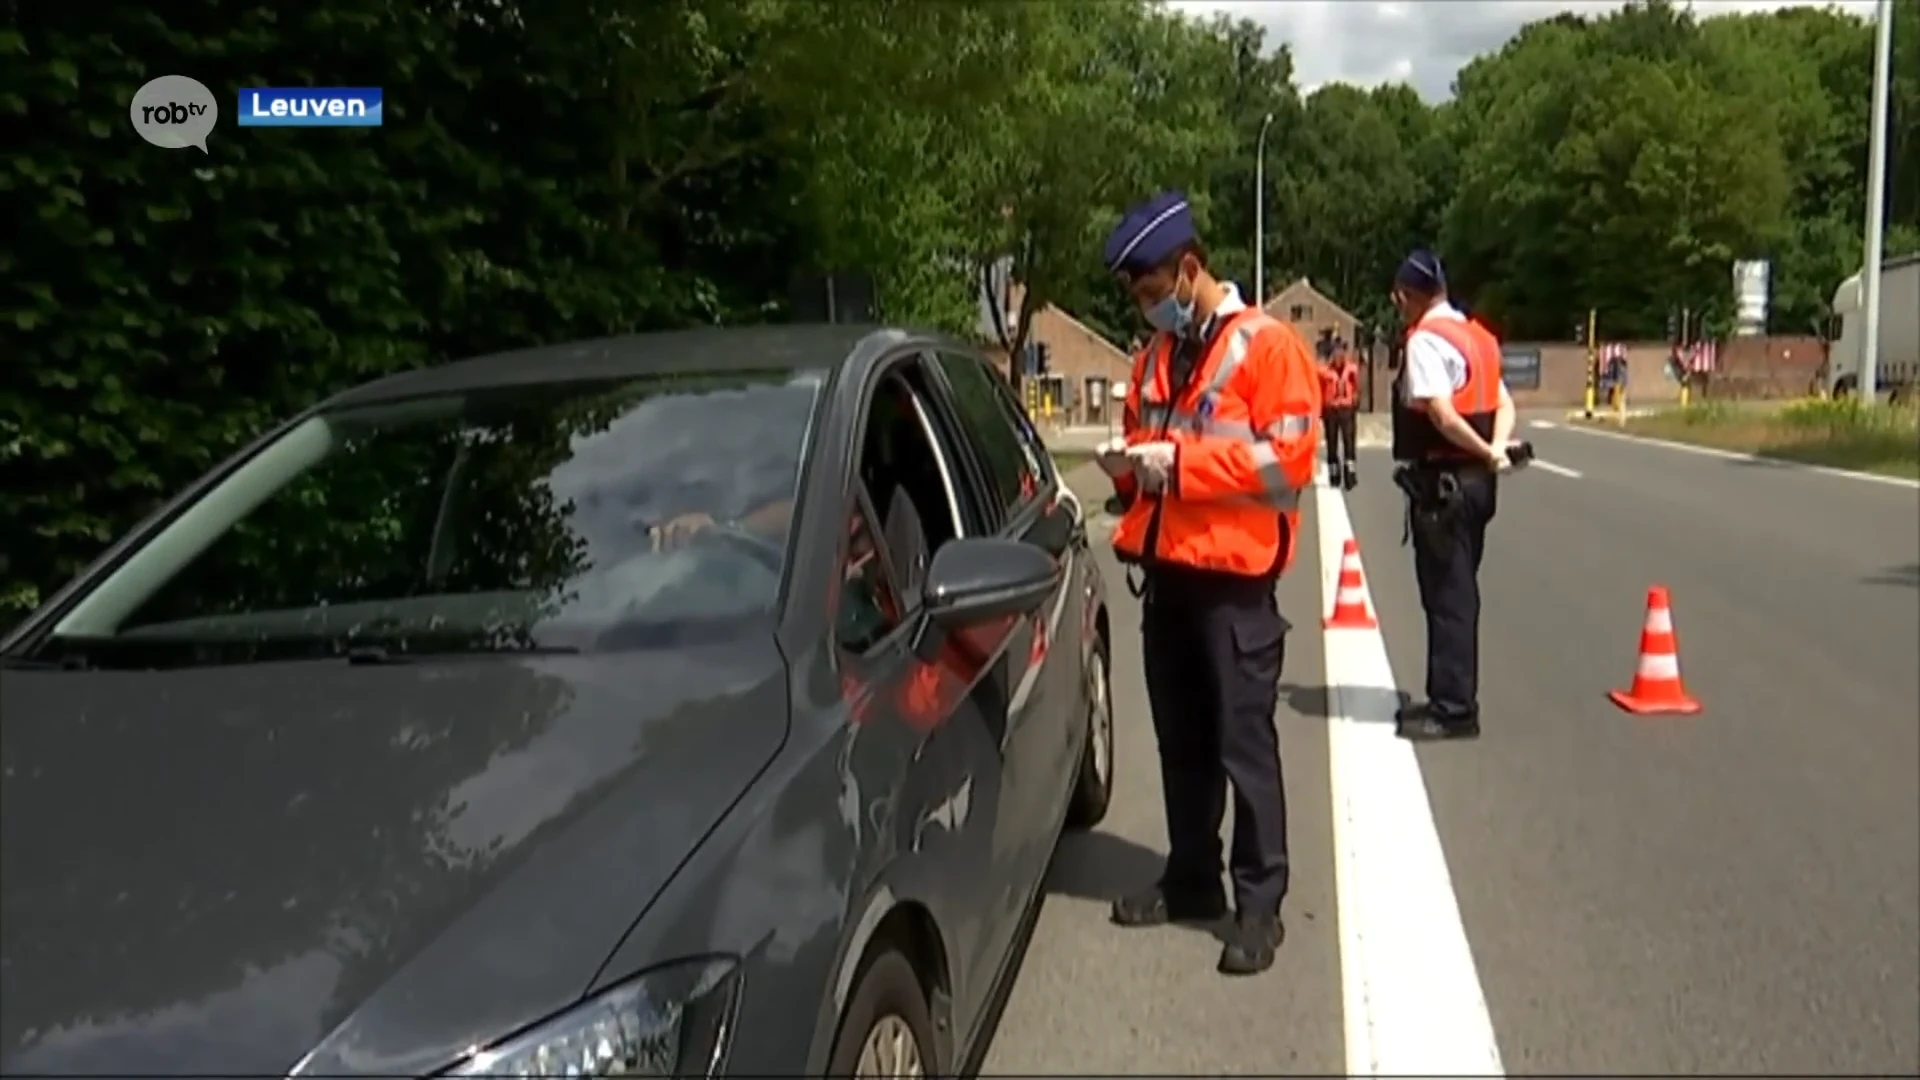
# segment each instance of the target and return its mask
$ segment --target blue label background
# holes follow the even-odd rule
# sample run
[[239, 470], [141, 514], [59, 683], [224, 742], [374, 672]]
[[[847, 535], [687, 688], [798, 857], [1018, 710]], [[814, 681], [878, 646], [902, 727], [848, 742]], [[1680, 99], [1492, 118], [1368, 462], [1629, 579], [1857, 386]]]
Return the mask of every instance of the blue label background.
[[[239, 90], [237, 115], [238, 126], [283, 127], [359, 127], [382, 126], [384, 121], [383, 99], [385, 94], [381, 88], [256, 87]], [[275, 101], [343, 99], [364, 102], [367, 112], [366, 116], [285, 116], [255, 115], [252, 111], [257, 96], [261, 110], [269, 109]]]

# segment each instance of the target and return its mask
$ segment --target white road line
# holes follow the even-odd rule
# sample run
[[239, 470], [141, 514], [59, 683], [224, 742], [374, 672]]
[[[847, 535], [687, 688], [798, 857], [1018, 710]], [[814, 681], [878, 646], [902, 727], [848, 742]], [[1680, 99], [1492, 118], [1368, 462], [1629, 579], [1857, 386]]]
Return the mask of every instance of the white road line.
[[[1504, 1076], [1504, 1070], [1414, 749], [1395, 735], [1396, 685], [1383, 638], [1378, 630], [1325, 631], [1338, 920], [1346, 1036], [1346, 1072], [1353, 1076]], [[1324, 491], [1315, 496], [1322, 572], [1323, 610], [1331, 610], [1344, 542], [1353, 535], [1344, 496]]]
[[1535, 457], [1527, 467], [1540, 469], [1564, 477], [1577, 479], [1582, 478], [1584, 474], [1577, 470]]
[[1549, 430], [1560, 426], [1550, 421], [1536, 419], [1529, 422], [1529, 426], [1535, 429]]
[[1685, 452], [1731, 460], [1758, 462], [1832, 476], [1911, 488], [1920, 489], [1920, 481], [1773, 458], [1763, 458], [1756, 455], [1644, 436], [1604, 430], [1584, 425], [1570, 424], [1565, 429], [1599, 437], [1651, 445]]

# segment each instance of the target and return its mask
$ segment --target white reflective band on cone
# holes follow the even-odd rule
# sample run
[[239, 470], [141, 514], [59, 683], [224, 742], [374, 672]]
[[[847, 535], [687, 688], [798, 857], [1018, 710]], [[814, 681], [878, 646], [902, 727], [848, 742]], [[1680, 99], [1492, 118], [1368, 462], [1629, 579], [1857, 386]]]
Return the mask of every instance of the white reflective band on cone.
[[1680, 674], [1677, 655], [1669, 654], [1651, 654], [1642, 656], [1639, 662], [1637, 674], [1644, 679], [1667, 680], [1677, 680]]

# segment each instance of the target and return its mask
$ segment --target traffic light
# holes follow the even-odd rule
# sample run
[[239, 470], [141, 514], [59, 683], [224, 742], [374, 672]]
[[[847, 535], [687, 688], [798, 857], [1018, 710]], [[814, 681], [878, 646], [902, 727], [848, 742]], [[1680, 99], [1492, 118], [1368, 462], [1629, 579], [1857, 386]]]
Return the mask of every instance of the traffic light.
[[1583, 345], [1587, 345], [1587, 330], [1585, 321], [1581, 320], [1576, 322], [1574, 330], [1574, 340], [1576, 344]]
[[1669, 342], [1677, 344], [1680, 340], [1680, 317], [1677, 311], [1670, 309], [1667, 319], [1666, 328], [1666, 337]]

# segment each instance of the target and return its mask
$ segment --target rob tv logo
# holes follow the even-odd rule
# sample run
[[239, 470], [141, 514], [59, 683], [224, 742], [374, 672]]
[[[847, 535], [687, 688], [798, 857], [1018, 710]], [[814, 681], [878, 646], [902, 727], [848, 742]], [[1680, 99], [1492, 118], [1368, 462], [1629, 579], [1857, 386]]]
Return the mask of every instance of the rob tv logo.
[[379, 88], [246, 88], [239, 92], [238, 125], [244, 127], [366, 127], [383, 125], [383, 90]]

